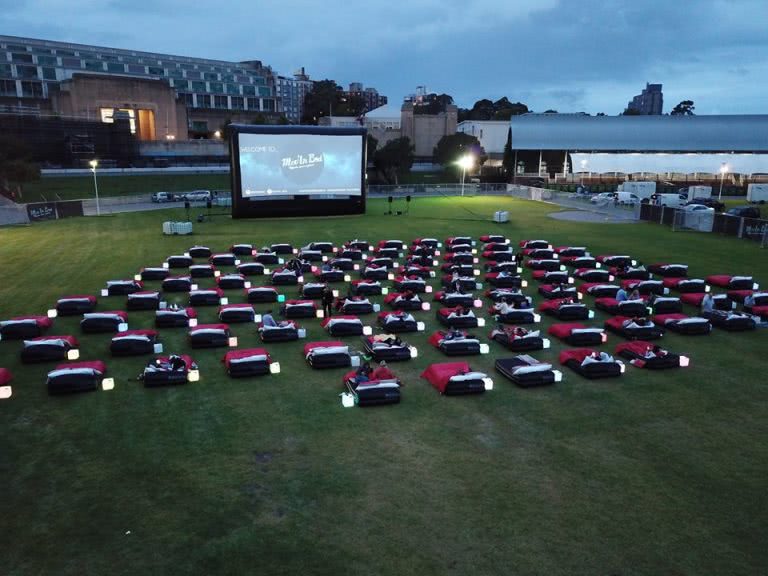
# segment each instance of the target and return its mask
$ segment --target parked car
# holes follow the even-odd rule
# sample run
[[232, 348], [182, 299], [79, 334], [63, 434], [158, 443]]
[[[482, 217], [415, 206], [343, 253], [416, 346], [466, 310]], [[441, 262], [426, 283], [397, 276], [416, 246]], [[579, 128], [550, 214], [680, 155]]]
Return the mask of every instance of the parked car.
[[715, 209], [711, 207], [701, 204], [689, 203], [683, 206], [683, 210], [687, 212], [705, 212], [714, 213]]
[[189, 201], [206, 201], [212, 198], [211, 192], [208, 190], [196, 190], [194, 191], [188, 192], [183, 195], [183, 199]]
[[760, 209], [756, 206], [739, 206], [728, 209], [724, 214], [737, 217], [756, 218], [760, 218], [761, 216]]
[[152, 202], [158, 203], [171, 202], [175, 201], [178, 199], [175, 194], [167, 192], [157, 192], [152, 194], [151, 198]]
[[616, 196], [616, 192], [603, 192], [597, 194], [590, 197], [590, 202], [594, 204], [600, 204], [610, 202], [614, 200]]
[[725, 208], [725, 204], [712, 197], [696, 197], [689, 201], [686, 205], [702, 205], [707, 206], [712, 208], [718, 212], [722, 212]]

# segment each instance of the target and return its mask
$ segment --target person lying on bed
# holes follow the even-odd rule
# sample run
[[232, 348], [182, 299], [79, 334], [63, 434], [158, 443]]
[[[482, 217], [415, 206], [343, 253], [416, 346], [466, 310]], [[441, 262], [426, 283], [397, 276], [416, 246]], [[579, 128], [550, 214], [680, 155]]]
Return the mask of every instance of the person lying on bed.
[[652, 322], [648, 319], [644, 317], [635, 317], [630, 319], [622, 321], [622, 328], [636, 328], [652, 326]]
[[400, 300], [408, 301], [412, 300], [417, 296], [414, 292], [410, 290], [407, 290], [401, 295]]
[[471, 309], [465, 306], [459, 306], [455, 312], [453, 313], [457, 316], [470, 316], [471, 314]]
[[446, 341], [451, 340], [457, 340], [464, 339], [465, 337], [462, 331], [457, 328], [452, 328], [445, 333], [442, 339]]
[[400, 346], [403, 344], [401, 339], [397, 335], [391, 334], [382, 334], [373, 336], [373, 342], [379, 342], [384, 343], [390, 346]]
[[613, 362], [614, 358], [606, 352], [599, 352], [595, 351], [585, 357], [582, 362], [580, 366], [585, 366], [591, 363], [600, 362]]
[[566, 284], [561, 283], [554, 285], [552, 289], [551, 288], [551, 293], [554, 294], [559, 293], [570, 290], [569, 286]]
[[516, 308], [510, 305], [506, 298], [504, 298], [493, 306], [498, 311], [499, 315], [504, 315], [508, 314]]
[[498, 273], [497, 279], [498, 278], [508, 278], [513, 276], [514, 275], [510, 273], [506, 267], [501, 269]]
[[146, 368], [150, 371], [159, 371], [163, 372], [172, 371], [183, 371], [186, 367], [186, 365], [182, 358], [177, 355], [170, 355], [167, 360], [162, 360], [159, 358], [150, 361]]
[[354, 381], [359, 384], [370, 380], [370, 376], [372, 369], [369, 362], [366, 361], [358, 368], [354, 377]]

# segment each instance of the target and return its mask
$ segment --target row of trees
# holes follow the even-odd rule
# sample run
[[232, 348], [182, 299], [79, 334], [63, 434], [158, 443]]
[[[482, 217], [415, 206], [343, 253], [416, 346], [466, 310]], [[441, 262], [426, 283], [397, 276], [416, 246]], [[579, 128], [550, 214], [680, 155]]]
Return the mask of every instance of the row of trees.
[[0, 135], [0, 193], [14, 200], [20, 196], [21, 184], [40, 179], [40, 168], [32, 159], [32, 152], [26, 144], [16, 138], [6, 135]]

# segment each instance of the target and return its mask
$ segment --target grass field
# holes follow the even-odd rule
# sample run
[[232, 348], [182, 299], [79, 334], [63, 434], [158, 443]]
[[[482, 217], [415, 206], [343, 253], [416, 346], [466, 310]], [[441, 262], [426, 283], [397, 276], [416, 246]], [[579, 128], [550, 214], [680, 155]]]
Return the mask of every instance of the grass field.
[[[98, 175], [99, 197], [108, 197], [149, 193], [158, 191], [177, 192], [200, 189], [219, 190], [230, 190], [230, 175], [226, 174], [203, 174], [112, 176]], [[81, 199], [94, 197], [94, 188], [92, 176], [82, 177], [58, 177], [44, 178], [24, 185], [21, 201], [26, 203], [30, 202]]]
[[[115, 391], [50, 398], [45, 392], [46, 365], [23, 366], [18, 363], [19, 342], [0, 342], [0, 365], [15, 372], [14, 397], [0, 404], [0, 471], [6, 494], [0, 501], [0, 573], [10, 575], [53, 574], [341, 574], [754, 575], [766, 572], [768, 524], [768, 445], [768, 394], [764, 376], [768, 330], [732, 334], [720, 331], [700, 338], [665, 335], [663, 345], [692, 357], [691, 369], [653, 374], [630, 367], [621, 379], [588, 381], [566, 370], [564, 382], [544, 389], [521, 390], [494, 373], [493, 359], [511, 354], [493, 342], [489, 356], [469, 358], [470, 365], [495, 376], [495, 390], [475, 397], [442, 397], [418, 376], [425, 366], [447, 359], [426, 346], [427, 335], [438, 326], [432, 312], [420, 312], [428, 332], [405, 336], [419, 348], [419, 359], [390, 365], [405, 382], [401, 405], [369, 409], [342, 409], [339, 400], [343, 370], [313, 371], [304, 363], [298, 342], [268, 346], [283, 368], [281, 375], [245, 381], [227, 379], [220, 361], [223, 351], [192, 352], [201, 367], [202, 381], [173, 389], [145, 389], [135, 379], [147, 358], [110, 359], [107, 335], [80, 336], [76, 318], [59, 318], [50, 334], [77, 334], [86, 359], [104, 359], [116, 381]], [[502, 232], [513, 240], [544, 237], [556, 244], [587, 245], [593, 253], [629, 253], [645, 262], [686, 262], [693, 277], [714, 273], [749, 273], [768, 283], [768, 262], [758, 246], [724, 236], [673, 232], [652, 224], [610, 225], [559, 222], [546, 217], [552, 206], [502, 198], [432, 199], [414, 201], [409, 217], [382, 217], [387, 203], [373, 200], [365, 217], [235, 222], [223, 215], [196, 227], [193, 237], [164, 237], [161, 222], [182, 217], [183, 209], [75, 219], [0, 230], [0, 256], [5, 276], [0, 288], [0, 318], [45, 311], [63, 294], [97, 293], [107, 279], [124, 278], [199, 243], [221, 251], [236, 241], [264, 244], [287, 240], [298, 246], [313, 240], [383, 239]], [[161, 332], [167, 351], [184, 351], [184, 330]], [[232, 325], [242, 347], [258, 344], [253, 327]], [[130, 313], [130, 328], [152, 327], [151, 312]], [[500, 226], [488, 221], [496, 209], [509, 209], [513, 222]], [[309, 340], [328, 339], [314, 320], [306, 322]], [[553, 349], [534, 353], [538, 359], [555, 361], [561, 346], [553, 340]], [[124, 308], [122, 297], [99, 300], [101, 310]], [[215, 320], [215, 309], [200, 309], [202, 322]], [[610, 351], [621, 339], [611, 334], [607, 347]]]

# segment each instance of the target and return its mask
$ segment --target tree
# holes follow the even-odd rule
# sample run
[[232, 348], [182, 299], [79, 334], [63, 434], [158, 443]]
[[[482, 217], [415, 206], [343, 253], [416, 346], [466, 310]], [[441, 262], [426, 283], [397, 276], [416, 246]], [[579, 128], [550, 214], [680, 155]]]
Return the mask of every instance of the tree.
[[512, 151], [511, 144], [511, 129], [508, 130], [507, 139], [504, 147], [503, 154], [502, 165], [504, 169], [507, 174], [514, 174], [515, 169], [514, 162], [514, 155]]
[[434, 160], [445, 167], [451, 169], [458, 169], [456, 163], [460, 158], [466, 154], [472, 154], [478, 160], [478, 165], [482, 165], [487, 159], [485, 151], [481, 146], [479, 140], [474, 136], [460, 132], [455, 134], [443, 136], [438, 143], [433, 152]]
[[672, 115], [694, 115], [694, 108], [695, 110], [694, 102], [690, 100], [682, 101], [674, 107], [670, 113]]
[[498, 120], [505, 121], [516, 115], [524, 114], [529, 112], [527, 105], [519, 102], [511, 103], [507, 97], [503, 97], [495, 102], [488, 99], [477, 100], [471, 109], [459, 109], [458, 116], [458, 121], [475, 120], [483, 121], [488, 120]]
[[40, 167], [31, 160], [31, 151], [25, 143], [11, 136], [5, 135], [0, 135], [0, 192], [12, 198], [16, 198], [16, 190], [20, 193], [22, 184], [40, 179]]
[[639, 110], [632, 108], [625, 108], [621, 115], [630, 116], [635, 116], [642, 115], [642, 114]]
[[388, 142], [381, 148], [376, 151], [374, 155], [374, 165], [376, 169], [385, 179], [389, 183], [398, 184], [398, 176], [408, 172], [413, 164], [414, 158], [414, 147], [411, 143], [409, 138], [405, 137], [401, 137]]
[[434, 115], [442, 113], [446, 111], [447, 106], [453, 104], [453, 98], [447, 94], [440, 94], [430, 93], [423, 98], [420, 102], [414, 102], [413, 110], [415, 114]]
[[558, 112], [557, 110], [549, 109], [544, 112], [546, 114], [558, 114]]
[[317, 124], [320, 118], [331, 115], [338, 116], [359, 116], [365, 110], [366, 104], [365, 99], [360, 96], [351, 96], [343, 91], [333, 80], [327, 79], [315, 82], [311, 91], [306, 94], [303, 105], [302, 124]]
[[376, 150], [378, 146], [378, 140], [370, 134], [367, 134], [366, 149], [367, 159], [368, 163], [374, 161]]

